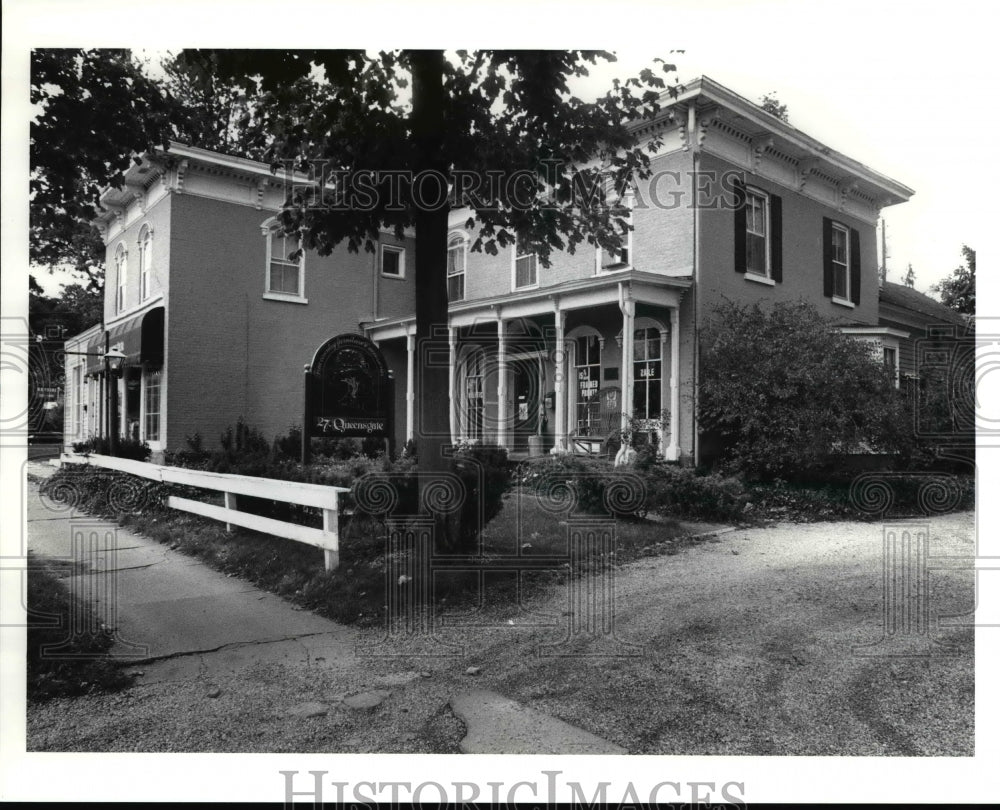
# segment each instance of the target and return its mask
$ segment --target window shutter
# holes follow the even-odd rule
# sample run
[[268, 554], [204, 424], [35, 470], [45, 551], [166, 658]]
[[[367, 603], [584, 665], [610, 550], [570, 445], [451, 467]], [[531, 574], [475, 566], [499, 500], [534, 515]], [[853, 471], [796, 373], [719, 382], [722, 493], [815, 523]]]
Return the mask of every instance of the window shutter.
[[771, 270], [772, 278], [775, 282], [782, 282], [782, 199], [776, 195], [770, 195], [770, 229]]
[[823, 247], [822, 251], [823, 261], [823, 295], [827, 297], [833, 297], [833, 268], [832, 245], [832, 221], [824, 216], [822, 226], [822, 233]]
[[734, 185], [736, 196], [736, 208], [734, 212], [734, 240], [735, 244], [734, 259], [734, 265], [737, 273], [746, 273], [746, 267], [746, 202], [745, 186], [741, 180], [735, 180]]
[[859, 231], [852, 228], [850, 231], [850, 295], [852, 303], [856, 304], [860, 304], [861, 271], [861, 262], [860, 239]]

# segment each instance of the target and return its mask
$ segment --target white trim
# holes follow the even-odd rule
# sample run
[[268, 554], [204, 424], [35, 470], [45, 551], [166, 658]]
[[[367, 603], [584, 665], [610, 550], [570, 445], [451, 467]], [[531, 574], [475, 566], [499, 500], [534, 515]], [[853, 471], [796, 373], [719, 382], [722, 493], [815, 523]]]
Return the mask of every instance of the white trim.
[[743, 274], [745, 279], [745, 280], [768, 286], [776, 286], [776, 282], [773, 278], [760, 276], [755, 273], [747, 272]]
[[854, 303], [848, 300], [835, 296], [831, 298], [832, 303], [841, 306], [852, 309], [856, 307]]
[[[381, 244], [379, 256], [379, 272], [381, 277], [390, 279], [403, 280], [406, 278], [406, 250], [404, 246]], [[399, 273], [389, 273], [385, 271], [384, 266], [385, 255], [387, 251], [395, 253], [399, 255], [398, 267]]]
[[273, 292], [268, 291], [262, 294], [262, 299], [298, 304], [308, 304], [308, 299], [302, 296], [292, 294]]

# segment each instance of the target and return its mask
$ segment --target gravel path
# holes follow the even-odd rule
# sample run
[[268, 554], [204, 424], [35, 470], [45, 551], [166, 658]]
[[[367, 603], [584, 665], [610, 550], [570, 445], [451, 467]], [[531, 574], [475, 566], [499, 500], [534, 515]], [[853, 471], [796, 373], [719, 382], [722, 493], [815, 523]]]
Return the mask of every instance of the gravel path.
[[[491, 689], [600, 736], [634, 753], [709, 754], [972, 755], [974, 706], [972, 629], [936, 628], [935, 636], [953, 643], [958, 654], [947, 658], [865, 657], [853, 648], [878, 642], [882, 633], [882, 526], [878, 524], [826, 523], [736, 531], [689, 546], [676, 555], [640, 560], [616, 571], [618, 652], [642, 653], [637, 657], [589, 657], [585, 654], [610, 651], [606, 637], [580, 641], [574, 657], [538, 657], [538, 647], [564, 637], [568, 602], [566, 585], [556, 585], [522, 605], [488, 604], [472, 614], [450, 614], [441, 639], [465, 646], [463, 657], [424, 657], [248, 664], [230, 677], [202, 675], [196, 665], [169, 671], [169, 661], [155, 666], [128, 692], [29, 706], [28, 750], [146, 751], [457, 752], [465, 730], [446, 705], [455, 693], [473, 686]], [[955, 615], [973, 608], [973, 572], [952, 570], [930, 572], [930, 616]], [[974, 553], [974, 514], [964, 513], [930, 519], [931, 555]], [[366, 701], [344, 699], [373, 689], [380, 693]], [[378, 703], [367, 708], [353, 708], [352, 703]]]

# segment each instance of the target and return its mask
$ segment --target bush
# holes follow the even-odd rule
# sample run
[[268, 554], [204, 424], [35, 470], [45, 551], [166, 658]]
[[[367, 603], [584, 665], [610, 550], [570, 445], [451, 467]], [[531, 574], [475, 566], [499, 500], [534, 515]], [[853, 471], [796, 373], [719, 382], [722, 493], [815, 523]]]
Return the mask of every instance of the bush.
[[[152, 453], [151, 449], [147, 443], [131, 439], [119, 439], [115, 456], [121, 458], [139, 461], [146, 461]], [[92, 454], [105, 455], [112, 455], [110, 441], [107, 437], [92, 437], [85, 441], [73, 443], [72, 447], [75, 453], [86, 455]]]
[[895, 454], [905, 464], [917, 447], [904, 395], [896, 388], [880, 357], [873, 356], [871, 345], [842, 334], [809, 303], [776, 304], [768, 310], [729, 303], [716, 308], [715, 318], [703, 334], [701, 372], [699, 380], [699, 420], [703, 431], [720, 439], [722, 469], [743, 472], [750, 481], [795, 477], [821, 466], [833, 453], [878, 452]]
[[648, 504], [649, 511], [665, 516], [714, 521], [741, 522], [747, 519], [747, 508], [751, 500], [744, 483], [739, 477], [716, 474], [699, 474], [692, 469], [656, 463], [647, 470]]
[[564, 497], [563, 486], [569, 487], [576, 510], [586, 513], [626, 518], [643, 516], [648, 509], [648, 494], [644, 474], [630, 467], [616, 467], [607, 459], [568, 455], [561, 455], [535, 462], [529, 462], [522, 472], [521, 483], [541, 496], [559, 500]]

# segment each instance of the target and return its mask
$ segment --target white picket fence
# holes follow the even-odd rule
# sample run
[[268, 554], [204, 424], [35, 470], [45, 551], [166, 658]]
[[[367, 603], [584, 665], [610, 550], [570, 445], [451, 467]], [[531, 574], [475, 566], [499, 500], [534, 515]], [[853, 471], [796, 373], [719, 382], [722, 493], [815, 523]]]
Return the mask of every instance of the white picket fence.
[[[351, 491], [346, 488], [230, 474], [225, 474], [159, 465], [103, 455], [62, 454], [60, 463], [87, 464], [134, 475], [159, 482], [183, 485], [224, 493], [225, 506], [218, 506], [176, 496], [169, 496], [167, 503], [169, 507], [225, 522], [228, 531], [237, 526], [312, 545], [324, 550], [325, 570], [335, 570], [339, 565], [338, 495]], [[236, 495], [251, 496], [322, 509], [323, 528], [319, 529], [282, 521], [236, 510]]]

